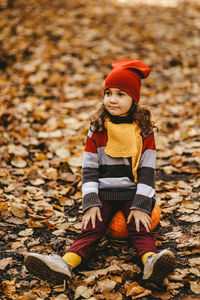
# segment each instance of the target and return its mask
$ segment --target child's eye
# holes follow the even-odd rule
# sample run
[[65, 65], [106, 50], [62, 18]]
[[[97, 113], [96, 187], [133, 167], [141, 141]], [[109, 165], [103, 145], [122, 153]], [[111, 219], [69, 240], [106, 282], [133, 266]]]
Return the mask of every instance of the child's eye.
[[111, 92], [107, 90], [106, 92], [105, 90], [105, 95], [111, 95]]
[[122, 92], [119, 92], [118, 95], [120, 96], [124, 96], [126, 94]]

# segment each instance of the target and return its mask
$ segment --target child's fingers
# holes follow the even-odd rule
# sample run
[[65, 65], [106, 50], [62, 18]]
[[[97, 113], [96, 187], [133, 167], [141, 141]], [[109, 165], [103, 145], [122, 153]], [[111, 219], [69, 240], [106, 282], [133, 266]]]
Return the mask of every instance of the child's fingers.
[[82, 228], [85, 229], [86, 229], [90, 220], [92, 221], [92, 216], [90, 215], [86, 215], [88, 216], [84, 216], [83, 221], [83, 223]]
[[139, 232], [140, 230], [140, 220], [137, 218], [135, 218], [136, 231]]
[[131, 219], [133, 216], [131, 212], [130, 212], [127, 219], [127, 224], [129, 224], [131, 220]]
[[150, 218], [146, 218], [146, 219], [142, 221], [143, 224], [147, 232], [150, 232], [151, 224], [150, 220], [148, 219]]
[[82, 224], [82, 228], [85, 229], [86, 229], [87, 226], [90, 218], [86, 217], [88, 218], [84, 218]]
[[92, 224], [92, 228], [95, 228], [96, 215], [92, 215], [91, 220]]
[[97, 216], [99, 221], [102, 221], [102, 218], [100, 208], [97, 212]]
[[149, 229], [149, 227], [147, 222], [143, 222], [143, 224], [147, 232], [151, 231]]
[[151, 228], [151, 218], [148, 214], [147, 219], [147, 224], [150, 232]]

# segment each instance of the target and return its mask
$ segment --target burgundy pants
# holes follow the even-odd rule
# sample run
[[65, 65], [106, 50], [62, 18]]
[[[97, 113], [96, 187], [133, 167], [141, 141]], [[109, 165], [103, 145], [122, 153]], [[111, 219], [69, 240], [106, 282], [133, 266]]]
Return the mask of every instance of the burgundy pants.
[[[102, 222], [96, 219], [96, 224], [95, 228], [92, 228], [91, 220], [88, 224], [87, 228], [80, 234], [67, 251], [68, 252], [73, 252], [79, 255], [86, 260], [90, 257], [96, 247], [104, 234], [107, 228], [112, 217], [117, 210], [122, 210], [127, 220], [129, 214], [132, 201], [101, 201], [102, 203], [101, 213], [103, 221]], [[138, 255], [140, 256], [147, 252], [157, 252], [153, 237], [151, 232], [146, 232], [145, 228], [141, 224], [140, 228], [140, 232], [137, 232], [136, 229], [134, 218], [132, 218], [130, 223], [127, 226], [130, 242], [137, 251]]]

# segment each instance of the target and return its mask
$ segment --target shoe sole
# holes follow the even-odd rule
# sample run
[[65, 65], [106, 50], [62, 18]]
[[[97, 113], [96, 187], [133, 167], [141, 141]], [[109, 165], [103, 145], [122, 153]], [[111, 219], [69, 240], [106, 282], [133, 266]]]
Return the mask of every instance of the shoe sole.
[[169, 254], [170, 253], [167, 253], [163, 255], [156, 260], [152, 269], [152, 271], [149, 277], [144, 279], [144, 280], [155, 284], [159, 287], [163, 282], [166, 277], [173, 272], [176, 264], [175, 258], [174, 256]]
[[28, 271], [34, 276], [46, 281], [51, 282], [60, 282], [65, 280], [69, 280], [72, 279], [65, 274], [58, 272], [55, 271], [48, 267], [43, 261], [36, 257], [31, 256], [27, 256], [24, 260], [24, 263]]

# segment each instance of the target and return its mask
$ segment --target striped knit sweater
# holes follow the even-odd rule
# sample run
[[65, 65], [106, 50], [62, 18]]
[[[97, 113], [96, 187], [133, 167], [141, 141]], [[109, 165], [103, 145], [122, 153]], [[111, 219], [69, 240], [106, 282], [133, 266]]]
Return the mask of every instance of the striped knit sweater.
[[155, 146], [154, 133], [152, 132], [147, 136], [142, 135], [143, 144], [142, 151], [137, 172], [138, 176], [138, 182], [134, 182], [134, 177], [132, 173], [131, 162], [131, 158], [113, 158], [105, 154], [104, 150], [107, 142], [107, 133], [105, 129], [103, 132], [97, 132], [93, 133], [90, 128], [86, 141], [85, 150], [83, 155], [82, 178], [83, 211], [84, 212], [89, 208], [95, 206], [101, 206], [101, 200], [115, 201], [118, 200], [132, 200], [131, 209], [138, 209], [146, 212], [150, 214], [155, 200], [155, 173], [156, 151]]

